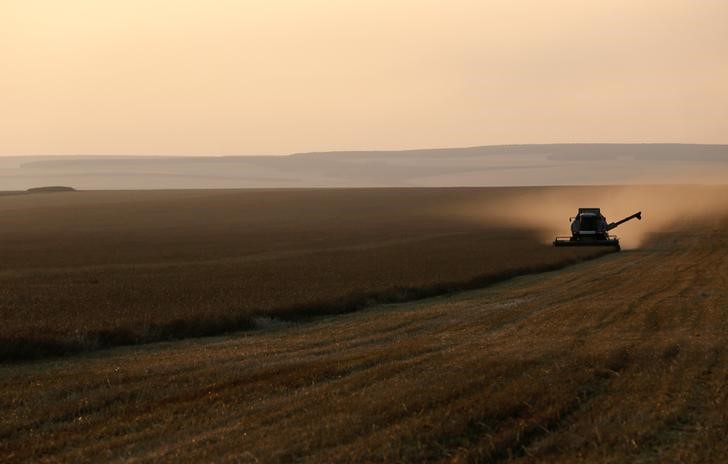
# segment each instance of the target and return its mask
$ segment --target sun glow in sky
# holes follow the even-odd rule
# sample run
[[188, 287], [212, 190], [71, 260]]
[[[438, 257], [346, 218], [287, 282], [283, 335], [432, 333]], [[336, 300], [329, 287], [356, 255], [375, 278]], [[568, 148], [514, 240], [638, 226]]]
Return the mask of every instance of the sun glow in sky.
[[0, 12], [0, 154], [272, 154], [319, 150], [439, 147], [511, 143], [588, 142], [673, 142], [728, 143], [728, 0], [366, 0], [2, 0]]

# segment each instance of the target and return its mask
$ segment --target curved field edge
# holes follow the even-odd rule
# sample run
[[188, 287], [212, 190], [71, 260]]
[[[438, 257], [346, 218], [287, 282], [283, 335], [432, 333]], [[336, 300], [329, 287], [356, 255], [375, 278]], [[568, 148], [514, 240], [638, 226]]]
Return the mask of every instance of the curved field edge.
[[0, 336], [0, 363], [14, 363], [68, 355], [115, 347], [220, 335], [231, 332], [260, 329], [260, 318], [271, 318], [283, 322], [304, 323], [322, 317], [349, 313], [382, 304], [407, 302], [481, 288], [520, 276], [558, 270], [577, 263], [598, 258], [611, 252], [601, 248], [590, 254], [573, 254], [564, 259], [534, 266], [522, 266], [493, 273], [488, 273], [464, 280], [444, 282], [421, 286], [394, 286], [381, 291], [354, 291], [342, 297], [305, 304], [295, 304], [267, 310], [193, 317], [175, 319], [166, 323], [145, 325], [142, 329], [123, 327], [52, 336], [41, 334], [34, 336]]

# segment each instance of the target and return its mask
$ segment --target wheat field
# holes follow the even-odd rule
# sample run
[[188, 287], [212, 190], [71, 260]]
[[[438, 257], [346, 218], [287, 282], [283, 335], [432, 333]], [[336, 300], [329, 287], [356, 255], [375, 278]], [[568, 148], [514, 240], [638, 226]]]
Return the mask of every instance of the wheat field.
[[356, 311], [299, 319], [258, 316], [255, 329], [214, 336], [119, 347], [39, 360], [0, 364], [0, 462], [162, 462], [557, 462], [561, 463], [668, 462], [724, 462], [728, 456], [728, 264], [728, 216], [714, 214], [697, 224], [687, 217], [652, 233], [640, 248], [605, 255], [547, 272], [531, 273], [467, 291], [451, 292], [417, 300], [367, 306]]

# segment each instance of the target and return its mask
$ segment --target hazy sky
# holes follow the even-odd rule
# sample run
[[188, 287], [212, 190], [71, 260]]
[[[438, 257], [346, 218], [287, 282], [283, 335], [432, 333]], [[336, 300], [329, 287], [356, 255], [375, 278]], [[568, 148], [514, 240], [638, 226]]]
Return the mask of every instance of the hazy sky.
[[513, 143], [591, 142], [673, 142], [728, 143], [728, 0], [719, 0], [237, 0], [0, 0], [0, 154], [257, 154], [323, 150], [434, 147]]

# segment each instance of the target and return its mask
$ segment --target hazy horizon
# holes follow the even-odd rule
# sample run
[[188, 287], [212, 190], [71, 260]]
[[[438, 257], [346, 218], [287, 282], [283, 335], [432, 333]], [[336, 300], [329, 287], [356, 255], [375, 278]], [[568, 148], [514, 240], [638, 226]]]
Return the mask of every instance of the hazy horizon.
[[130, 0], [126, 2], [7, 0], [0, 7], [0, 48], [5, 66], [0, 76], [0, 155], [275, 155], [302, 152], [357, 150], [386, 150], [544, 143], [728, 143], [728, 27], [728, 2], [716, 0], [667, 0], [595, 2], [569, 1], [543, 2], [535, 0], [358, 2], [261, 0], [204, 2], [200, 0]]
[[38, 156], [0, 157], [0, 190], [19, 190], [46, 185], [64, 185], [84, 189], [254, 188], [385, 187], [506, 186], [662, 184], [725, 184], [728, 177], [728, 145], [652, 144], [535, 144], [396, 151], [369, 151], [300, 153], [286, 156]]

